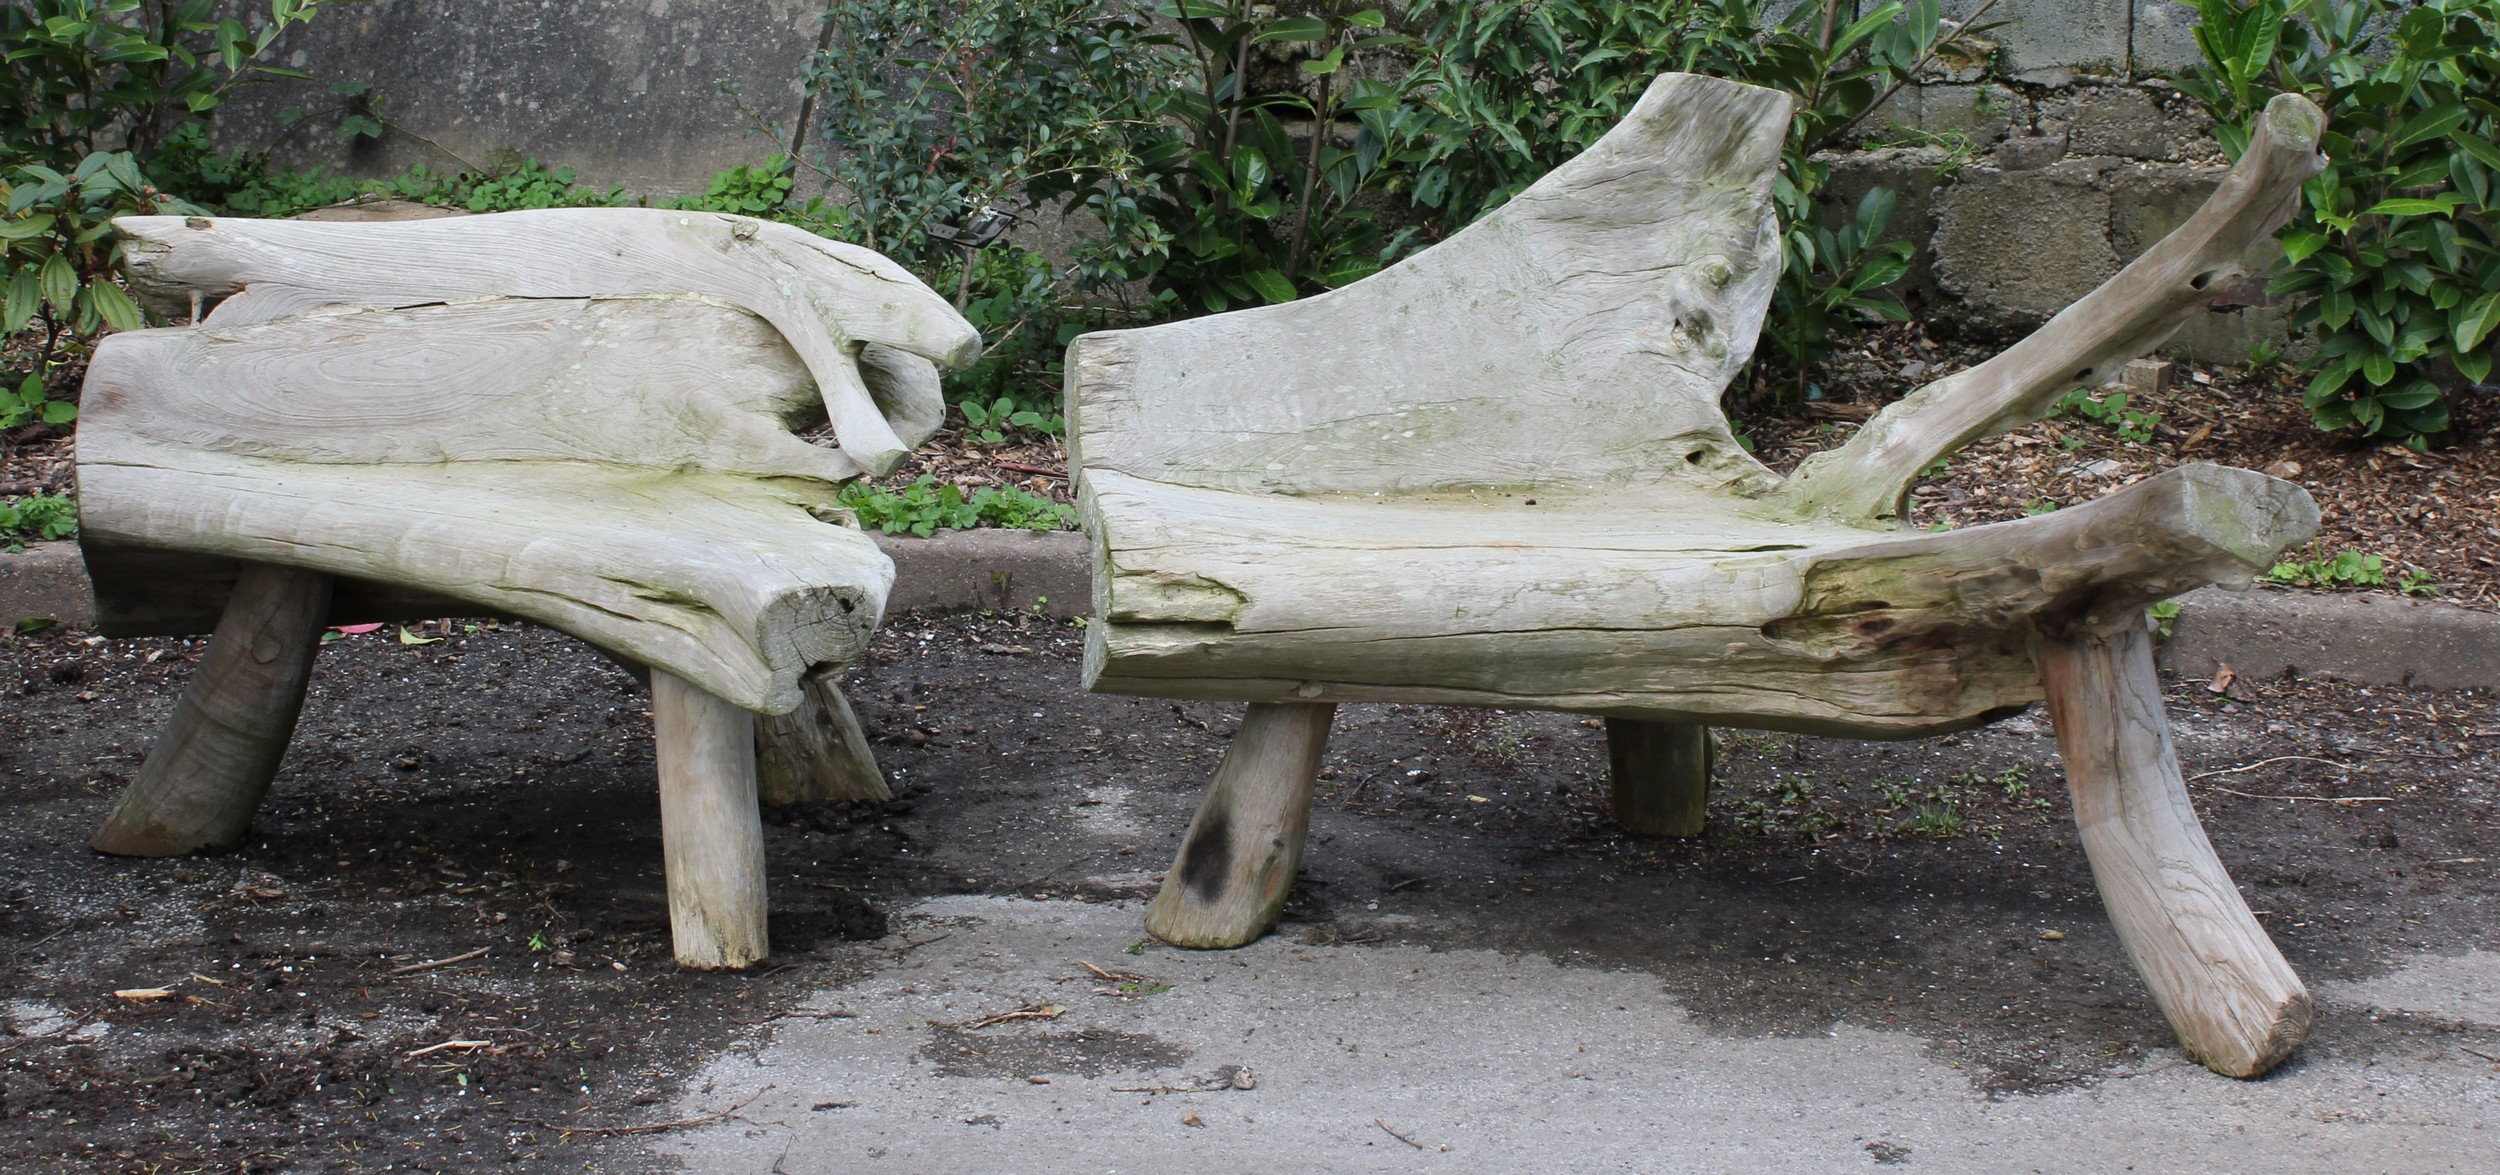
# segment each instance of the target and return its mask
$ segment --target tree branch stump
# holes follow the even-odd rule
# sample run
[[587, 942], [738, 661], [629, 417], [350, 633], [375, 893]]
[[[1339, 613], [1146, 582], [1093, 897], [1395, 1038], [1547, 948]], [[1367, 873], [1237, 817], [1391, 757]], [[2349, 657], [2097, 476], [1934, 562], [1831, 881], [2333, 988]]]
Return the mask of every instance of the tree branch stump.
[[774, 805], [849, 800], [883, 802], [893, 797], [876, 763], [866, 731], [831, 674], [803, 679], [801, 705], [788, 715], [760, 718], [757, 723], [759, 794], [762, 803]]
[[2189, 1055], [2219, 1073], [2244, 1079], [2265, 1073], [2298, 1046], [2310, 1029], [2314, 1008], [2302, 984], [2254, 917], [2215, 854], [2194, 813], [2169, 740], [2149, 632], [2131, 623], [2112, 635], [2085, 633], [2039, 638], [2034, 650], [2073, 795], [2076, 819], [2098, 889], [2123, 945]]
[[1636, 836], [1693, 837], [1703, 834], [1713, 754], [1708, 728], [1699, 724], [1608, 718], [1606, 724], [1614, 814], [1620, 826]]
[[669, 673], [655, 670], [651, 676], [666, 878], [675, 958], [683, 966], [700, 969], [740, 969], [768, 956], [766, 873], [756, 779], [754, 716]]
[[334, 584], [328, 574], [255, 563], [243, 569], [207, 649], [141, 769], [90, 843], [96, 851], [123, 856], [163, 857], [229, 846], [242, 840], [282, 761], [300, 712], [311, 667], [328, 614]]
[[1220, 765], [1178, 855], [1146, 917], [1147, 930], [1165, 942], [1188, 948], [1229, 948], [1247, 944], [1265, 933], [1278, 919], [1296, 877], [1307, 834], [1314, 783], [1335, 708], [1333, 703], [1252, 703]]

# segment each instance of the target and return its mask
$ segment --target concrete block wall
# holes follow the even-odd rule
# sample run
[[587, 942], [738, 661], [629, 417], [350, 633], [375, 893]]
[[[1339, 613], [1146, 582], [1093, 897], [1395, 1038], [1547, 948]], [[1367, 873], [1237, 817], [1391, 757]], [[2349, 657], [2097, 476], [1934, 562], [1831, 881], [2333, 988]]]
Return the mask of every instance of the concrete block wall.
[[[1874, 182], [1896, 189], [1902, 229], [1920, 250], [1908, 298], [1943, 331], [1998, 338], [2027, 330], [2090, 288], [2184, 216], [2213, 184], [2221, 159], [2193, 106], [2156, 79], [2195, 63], [2194, 8], [2177, 0], [2000, 0], [1981, 18], [1998, 49], [1993, 68], [1903, 92], [1864, 121], [1850, 150], [1836, 157], [1837, 194], [1850, 200]], [[392, 174], [417, 161], [442, 169], [516, 152], [575, 167], [584, 181], [665, 196], [700, 189], [714, 171], [768, 157], [776, 149], [718, 83], [730, 80], [755, 112], [788, 125], [802, 100], [796, 77], [816, 42], [823, 0], [375, 0], [331, 9], [280, 46], [282, 62], [323, 79], [371, 81], [400, 133], [349, 154], [317, 134], [287, 133], [277, 115], [284, 106], [322, 106], [319, 90], [284, 83], [251, 89], [221, 116], [220, 136], [234, 145], [277, 145], [276, 158], [297, 165], [327, 164], [364, 174]], [[2262, 309], [2207, 315], [2182, 332], [2172, 351], [2209, 360], [2244, 359], [2252, 343], [2283, 344], [2279, 315]], [[1983, 0], [1946, 0], [1947, 16], [1969, 17]], [[232, 0], [244, 14], [261, 6]]]

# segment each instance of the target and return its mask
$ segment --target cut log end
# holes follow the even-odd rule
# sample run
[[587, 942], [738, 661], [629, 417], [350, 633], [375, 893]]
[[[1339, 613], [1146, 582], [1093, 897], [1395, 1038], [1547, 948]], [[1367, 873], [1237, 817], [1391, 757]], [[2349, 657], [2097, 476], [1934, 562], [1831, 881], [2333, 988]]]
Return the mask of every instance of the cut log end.
[[1251, 705], [1145, 920], [1148, 931], [1162, 941], [1185, 948], [1220, 949], [1242, 946], [1257, 939], [1277, 922], [1296, 876], [1307, 835], [1311, 797], [1335, 706], [1324, 702]]

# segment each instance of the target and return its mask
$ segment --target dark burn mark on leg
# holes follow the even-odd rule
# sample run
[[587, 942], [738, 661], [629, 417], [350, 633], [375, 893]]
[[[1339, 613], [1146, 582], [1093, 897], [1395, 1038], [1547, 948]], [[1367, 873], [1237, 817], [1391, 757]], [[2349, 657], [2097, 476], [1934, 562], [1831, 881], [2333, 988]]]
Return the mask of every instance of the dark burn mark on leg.
[[1183, 884], [1204, 903], [1218, 902], [1224, 892], [1232, 856], [1228, 813], [1219, 810], [1208, 815], [1193, 832], [1185, 846], [1179, 867]]

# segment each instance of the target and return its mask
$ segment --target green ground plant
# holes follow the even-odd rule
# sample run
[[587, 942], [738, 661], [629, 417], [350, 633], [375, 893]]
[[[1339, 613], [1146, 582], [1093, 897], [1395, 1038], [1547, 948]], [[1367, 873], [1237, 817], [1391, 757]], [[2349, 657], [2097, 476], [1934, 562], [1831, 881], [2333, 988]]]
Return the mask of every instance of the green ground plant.
[[22, 549], [22, 543], [33, 541], [56, 541], [74, 537], [78, 529], [76, 503], [64, 495], [34, 495], [0, 502], [0, 543], [13, 552]]
[[2179, 79], [2180, 87], [2213, 110], [2221, 143], [2234, 157], [2244, 148], [2256, 115], [2276, 92], [2303, 92], [2318, 103], [2329, 121], [2321, 144], [2329, 169], [2305, 186], [2303, 203], [2280, 235], [2286, 257], [2268, 289], [2297, 298], [2294, 323], [2313, 328], [2320, 339], [2305, 400], [2319, 429], [2347, 429], [2424, 449], [2450, 426], [2449, 396], [2459, 380], [2480, 384], [2490, 376], [2494, 328], [2500, 328], [2500, 145], [2500, 0], [2201, 0], [2198, 39], [2205, 63]]
[[862, 526], [891, 534], [907, 533], [924, 538], [941, 529], [968, 529], [987, 524], [1001, 528], [1050, 531], [1074, 528], [1075, 518], [1072, 508], [1012, 486], [982, 487], [967, 495], [958, 486], [937, 483], [932, 475], [924, 474], [898, 490], [860, 481], [841, 488], [840, 501], [855, 512]]
[[2106, 426], [2120, 441], [2144, 443], [2152, 440], [2163, 416], [2157, 412], [2146, 412], [2129, 407], [2129, 394], [2123, 391], [2096, 392], [2089, 389], [2077, 389], [2067, 393], [2052, 410], [2052, 415], [2069, 416]]

